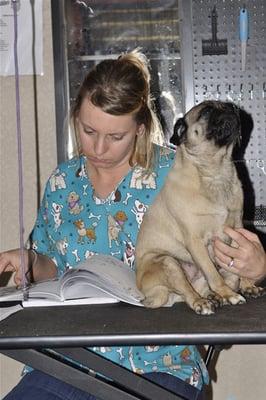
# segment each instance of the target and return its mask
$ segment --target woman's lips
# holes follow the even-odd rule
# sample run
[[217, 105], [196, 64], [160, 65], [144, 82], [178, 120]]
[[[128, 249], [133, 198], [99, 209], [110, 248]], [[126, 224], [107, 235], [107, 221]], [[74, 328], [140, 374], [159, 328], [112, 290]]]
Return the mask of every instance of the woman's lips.
[[89, 160], [93, 163], [105, 163], [103, 164], [109, 163], [109, 161], [104, 159], [95, 158], [93, 157], [89, 157]]

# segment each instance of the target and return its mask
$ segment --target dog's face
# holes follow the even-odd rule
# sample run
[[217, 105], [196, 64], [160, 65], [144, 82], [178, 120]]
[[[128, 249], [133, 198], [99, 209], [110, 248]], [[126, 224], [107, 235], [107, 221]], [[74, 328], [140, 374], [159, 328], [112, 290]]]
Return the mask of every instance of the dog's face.
[[240, 138], [240, 120], [238, 108], [233, 104], [228, 102], [214, 101], [204, 101], [190, 110], [184, 117], [177, 120], [174, 129], [174, 133], [171, 139], [171, 143], [178, 145], [183, 143], [190, 148], [198, 147], [203, 143], [208, 142], [208, 146], [212, 145], [215, 148], [227, 147], [237, 142]]

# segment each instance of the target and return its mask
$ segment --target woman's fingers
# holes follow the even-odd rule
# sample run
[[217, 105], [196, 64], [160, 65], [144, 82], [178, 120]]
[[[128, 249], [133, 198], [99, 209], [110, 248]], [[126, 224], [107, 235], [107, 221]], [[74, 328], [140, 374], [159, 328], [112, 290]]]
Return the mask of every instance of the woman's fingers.
[[[20, 249], [14, 249], [4, 252], [0, 253], [0, 274], [4, 272], [5, 271], [15, 271], [17, 276], [21, 274], [21, 253]], [[28, 265], [28, 252], [26, 249], [24, 254], [25, 258], [25, 264]]]
[[227, 227], [223, 230], [233, 241], [237, 247], [233, 247], [225, 243], [218, 238], [215, 239], [213, 248], [216, 262], [220, 267], [244, 277], [257, 281], [263, 278], [266, 272], [266, 267], [265, 252], [261, 243], [257, 235], [242, 228], [235, 230], [231, 228]]
[[238, 247], [240, 247], [245, 248], [249, 243], [250, 239], [249, 239], [243, 235], [242, 230], [242, 228], [235, 230], [229, 227], [225, 227], [224, 229], [224, 233], [225, 233], [233, 240], [237, 243]]
[[19, 274], [17, 272], [14, 276], [14, 281], [16, 285], [16, 286], [20, 286], [21, 284], [22, 279], [21, 278]]
[[[217, 245], [214, 249], [215, 257], [216, 264], [225, 269], [232, 272], [238, 274], [237, 263], [238, 262], [236, 258], [225, 254], [225, 253], [219, 250], [220, 244], [223, 249], [223, 242], [219, 241], [219, 245], [218, 242], [218, 238], [217, 241]], [[233, 265], [229, 265], [232, 261], [233, 259]], [[225, 245], [228, 247], [231, 247], [229, 246]]]
[[254, 233], [249, 231], [246, 229], [242, 228], [238, 228], [237, 230], [236, 228], [236, 231], [243, 235], [247, 240], [255, 242], [260, 243], [260, 240], [257, 234]]
[[10, 258], [6, 256], [6, 253], [1, 253], [0, 256], [0, 274], [6, 271], [15, 271], [15, 267], [11, 264], [11, 262]]
[[12, 266], [13, 265], [8, 264], [2, 268], [1, 267], [0, 265], [0, 274], [4, 272], [16, 271], [15, 270], [17, 269]]
[[219, 258], [215, 257], [216, 264], [218, 265], [225, 270], [226, 270], [235, 274], [239, 275], [239, 269], [237, 267], [237, 260], [234, 259], [234, 262], [232, 266], [229, 266], [229, 263], [227, 264], [223, 262]]
[[222, 257], [222, 261], [227, 264], [229, 263], [232, 258], [237, 258], [237, 257], [239, 253], [238, 249], [230, 246], [222, 241], [218, 238], [214, 240], [214, 251], [215, 255], [219, 257], [219, 258]]

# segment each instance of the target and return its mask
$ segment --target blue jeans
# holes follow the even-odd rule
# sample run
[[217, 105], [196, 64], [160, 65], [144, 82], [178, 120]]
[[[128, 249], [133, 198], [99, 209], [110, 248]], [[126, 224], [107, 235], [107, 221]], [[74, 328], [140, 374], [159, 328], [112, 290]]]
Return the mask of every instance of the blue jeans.
[[[24, 376], [18, 384], [3, 400], [97, 400], [95, 397], [55, 378], [35, 370]], [[148, 379], [181, 396], [183, 395], [185, 400], [204, 400], [204, 396], [203, 393], [189, 384], [171, 375], [164, 373], [148, 373], [143, 375]]]

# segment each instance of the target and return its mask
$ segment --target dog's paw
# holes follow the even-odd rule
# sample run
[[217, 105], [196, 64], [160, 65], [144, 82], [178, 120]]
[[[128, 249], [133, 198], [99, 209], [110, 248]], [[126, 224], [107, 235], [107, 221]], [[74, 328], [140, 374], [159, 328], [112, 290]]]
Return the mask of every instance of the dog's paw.
[[162, 305], [160, 304], [153, 299], [147, 298], [145, 298], [142, 302], [143, 306], [147, 308], [158, 308]]
[[142, 303], [145, 307], [150, 308], [158, 308], [166, 304], [169, 298], [169, 293], [168, 288], [162, 285], [152, 287], [150, 290], [148, 290], [144, 293], [145, 297], [142, 301]]
[[242, 304], [246, 303], [246, 299], [241, 295], [237, 293], [234, 294], [226, 296], [223, 297], [224, 304], [229, 304], [233, 305]]
[[240, 289], [240, 293], [246, 298], [256, 298], [266, 294], [266, 288], [258, 287], [254, 285], [251, 285], [253, 286], [242, 288]]
[[161, 298], [157, 298], [153, 297], [149, 296], [151, 297], [146, 297], [143, 301], [142, 299], [142, 304], [147, 308], [158, 308], [164, 305], [165, 303]]
[[202, 298], [197, 300], [193, 303], [193, 308], [196, 313], [198, 314], [205, 315], [209, 315], [214, 313], [216, 308], [214, 303], [208, 299]]
[[214, 305], [216, 309], [217, 308], [223, 306], [224, 304], [223, 298], [221, 296], [214, 292], [213, 292], [209, 294], [208, 293], [207, 299], [211, 301]]

